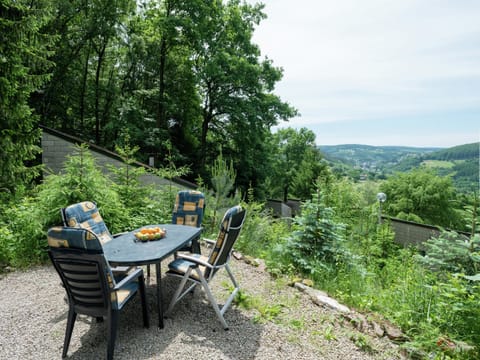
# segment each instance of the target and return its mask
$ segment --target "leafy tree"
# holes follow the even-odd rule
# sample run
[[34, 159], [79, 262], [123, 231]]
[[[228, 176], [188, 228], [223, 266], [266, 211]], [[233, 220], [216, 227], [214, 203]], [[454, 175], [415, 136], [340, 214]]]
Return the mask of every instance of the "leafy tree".
[[37, 127], [38, 118], [33, 112], [29, 105], [30, 96], [46, 82], [49, 76], [48, 70], [51, 65], [47, 58], [53, 40], [43, 32], [43, 27], [50, 17], [50, 2], [41, 0], [34, 2], [28, 1], [0, 0], [0, 149], [0, 191], [13, 191], [20, 185], [29, 183], [33, 178], [39, 174], [39, 166], [33, 166], [33, 161], [41, 150], [38, 145], [40, 138], [40, 131]]
[[[195, 41], [193, 68], [201, 104], [200, 151], [200, 159], [203, 164], [209, 163], [210, 159], [215, 158], [216, 143], [222, 142], [224, 155], [234, 154], [239, 161], [238, 167], [249, 169], [246, 165], [252, 164], [257, 149], [264, 149], [261, 145], [265, 138], [265, 133], [280, 120], [285, 120], [295, 115], [296, 111], [272, 93], [276, 82], [281, 79], [282, 74], [280, 68], [275, 68], [270, 60], [261, 60], [259, 48], [251, 41], [254, 28], [264, 17], [260, 5], [251, 6], [236, 0], [225, 3], [215, 1], [211, 3], [211, 13], [215, 15], [210, 17], [207, 25], [202, 29], [203, 35]], [[257, 153], [257, 166], [262, 166], [262, 157]], [[247, 182], [244, 186], [249, 187]]]
[[[55, 53], [50, 56], [55, 65], [51, 80], [32, 102], [41, 116], [43, 124], [67, 132], [112, 149], [117, 145], [123, 131], [129, 130], [132, 145], [140, 148], [135, 156], [144, 163], [152, 154], [159, 166], [169, 166], [172, 160], [177, 168], [185, 166], [191, 168], [190, 181], [201, 175], [209, 183], [208, 165], [218, 156], [220, 142], [223, 155], [238, 171], [235, 185], [244, 192], [251, 185], [258, 190], [258, 196], [265, 192], [260, 187], [271, 172], [272, 147], [269, 142], [271, 127], [295, 115], [297, 111], [274, 94], [274, 86], [282, 77], [282, 70], [274, 66], [271, 60], [261, 58], [259, 47], [252, 43], [252, 36], [255, 28], [266, 15], [262, 13], [263, 5], [252, 5], [236, 0], [229, 1], [207, 0], [161, 0], [137, 2], [130, 0], [105, 1], [59, 0], [52, 3], [54, 16], [48, 24], [48, 30], [55, 38]], [[309, 176], [311, 162], [305, 162], [304, 176]], [[298, 186], [302, 192], [303, 180], [299, 173]]]
[[403, 173], [398, 173], [388, 179], [380, 185], [380, 190], [387, 194], [387, 200], [383, 207], [386, 214], [408, 220], [412, 219], [419, 222], [440, 226], [452, 228], [457, 228], [461, 226], [461, 222], [458, 214], [454, 206], [456, 196], [451, 179], [437, 176], [431, 169], [420, 168], [409, 172]]
[[276, 194], [281, 194], [285, 202], [291, 193], [303, 199], [308, 199], [315, 188], [315, 182], [322, 172], [326, 170], [326, 164], [320, 162], [321, 155], [315, 144], [315, 136], [313, 132], [305, 128], [298, 130], [290, 128], [280, 129], [273, 135], [273, 139], [277, 152], [273, 161], [274, 172], [270, 175], [275, 179], [276, 189]]
[[79, 0], [59, 0], [52, 3], [55, 7], [55, 16], [49, 24], [49, 31], [56, 37], [56, 51], [52, 59], [56, 66], [51, 80], [42, 95], [36, 101], [36, 107], [42, 115], [42, 122], [46, 125], [66, 131], [75, 131], [88, 139], [94, 139], [97, 144], [105, 144], [106, 139], [105, 128], [117, 116], [119, 85], [119, 60], [122, 48], [118, 43], [122, 37], [123, 27], [126, 17], [134, 11], [137, 3], [133, 0], [104, 1], [100, 0], [87, 1]]

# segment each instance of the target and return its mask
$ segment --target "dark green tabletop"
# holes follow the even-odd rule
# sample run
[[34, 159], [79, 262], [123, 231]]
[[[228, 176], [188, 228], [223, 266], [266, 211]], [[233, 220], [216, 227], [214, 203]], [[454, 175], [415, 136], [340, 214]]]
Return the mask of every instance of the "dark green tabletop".
[[111, 265], [115, 266], [120, 265], [137, 266], [155, 264], [156, 270], [157, 294], [157, 303], [160, 328], [164, 328], [162, 299], [161, 276], [161, 261], [176, 252], [191, 241], [193, 246], [198, 248], [198, 240], [201, 234], [202, 229], [195, 227], [183, 225], [165, 224], [149, 225], [141, 228], [158, 227], [166, 230], [166, 236], [162, 239], [143, 242], [136, 239], [134, 233], [139, 231], [140, 228], [117, 237], [108, 242], [103, 245], [104, 255]]
[[139, 229], [133, 231], [120, 236], [103, 245], [103, 248], [106, 259], [113, 265], [131, 265], [138, 266], [158, 263], [178, 250], [191, 241], [197, 240], [200, 236], [201, 232], [201, 228], [182, 225], [164, 224], [146, 226], [141, 228], [155, 227], [159, 227], [166, 230], [166, 236], [162, 239], [143, 242], [137, 240], [134, 235]]

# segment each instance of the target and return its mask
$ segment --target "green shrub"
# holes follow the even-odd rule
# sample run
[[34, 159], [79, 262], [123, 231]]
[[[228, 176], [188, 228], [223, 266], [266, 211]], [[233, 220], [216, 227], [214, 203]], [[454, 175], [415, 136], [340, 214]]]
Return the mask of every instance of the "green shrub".
[[480, 252], [480, 236], [476, 235], [468, 239], [454, 232], [444, 231], [439, 237], [430, 239], [422, 244], [426, 255], [416, 257], [420, 263], [434, 271], [441, 272], [460, 273], [464, 273], [468, 275], [473, 275], [480, 271], [480, 258], [478, 255]]
[[292, 262], [300, 272], [314, 276], [323, 270], [334, 271], [337, 262], [342, 261], [349, 261], [350, 255], [343, 243], [344, 241], [342, 233], [344, 229], [343, 225], [335, 222], [333, 210], [325, 206], [323, 202], [321, 192], [314, 194], [312, 200], [304, 203], [301, 210], [301, 216], [294, 219], [294, 224], [293, 231], [288, 240], [286, 257], [290, 258]]
[[122, 231], [123, 224], [128, 217], [128, 211], [123, 205], [118, 194], [115, 189], [111, 180], [106, 176], [102, 172], [97, 166], [93, 157], [86, 145], [76, 146], [72, 155], [68, 156], [61, 174], [52, 174], [46, 177], [43, 183], [37, 188], [36, 205], [43, 212], [40, 220], [45, 227], [62, 224], [60, 212], [60, 209], [71, 204], [88, 200], [96, 203], [107, 225], [112, 232]]
[[284, 221], [273, 219], [268, 211], [264, 208], [263, 204], [252, 201], [244, 205], [247, 211], [247, 216], [240, 237], [236, 243], [235, 248], [241, 252], [253, 257], [258, 257], [265, 258], [270, 251], [273, 244], [278, 243], [281, 237], [286, 235], [284, 234], [288, 232], [288, 226]]
[[41, 209], [36, 206], [35, 199], [26, 197], [18, 204], [12, 202], [8, 208], [5, 208], [5, 219], [9, 219], [8, 223], [0, 227], [0, 249], [4, 259], [9, 266], [18, 267], [24, 267], [34, 265], [46, 260], [46, 253], [44, 250], [46, 246], [46, 239], [45, 234], [42, 230], [41, 218], [42, 214]]
[[[3, 212], [0, 224], [0, 248], [2, 255], [0, 261], [16, 267], [28, 266], [46, 260], [46, 232], [49, 227], [62, 224], [60, 209], [74, 203], [89, 200], [96, 203], [110, 231], [114, 233], [125, 231], [147, 224], [170, 222], [171, 212], [174, 204], [165, 201], [166, 193], [148, 188], [144, 189], [134, 178], [140, 174], [134, 171], [129, 184], [121, 183], [117, 185], [100, 170], [96, 165], [93, 157], [85, 145], [75, 147], [73, 155], [69, 156], [61, 173], [48, 175], [42, 184], [37, 187], [31, 197], [25, 197], [21, 200], [12, 199], [9, 205], [3, 207]], [[144, 197], [134, 202], [133, 198], [144, 193]]]

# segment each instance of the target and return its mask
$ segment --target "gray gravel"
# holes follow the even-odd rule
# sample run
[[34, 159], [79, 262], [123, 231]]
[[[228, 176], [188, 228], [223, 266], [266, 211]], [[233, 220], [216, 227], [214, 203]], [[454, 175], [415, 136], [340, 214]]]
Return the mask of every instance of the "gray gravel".
[[[149, 329], [143, 328], [140, 303], [137, 298], [121, 312], [115, 348], [115, 359], [301, 359], [356, 359], [401, 359], [398, 348], [385, 338], [373, 338], [359, 333], [332, 311], [313, 304], [306, 295], [278, 281], [273, 281], [266, 272], [240, 261], [232, 259], [232, 267], [243, 292], [257, 304], [248, 310], [233, 305], [224, 316], [231, 329], [225, 332], [201, 291], [179, 303], [165, 323], [165, 329], [158, 329], [154, 277], [147, 286], [147, 292], [151, 325]], [[51, 265], [0, 275], [0, 359], [61, 359], [63, 340], [66, 325], [67, 307], [64, 301], [64, 292], [58, 276]], [[75, 325], [68, 355], [69, 359], [103, 359], [106, 355], [106, 334], [105, 323], [97, 323], [89, 317], [80, 316]], [[166, 307], [179, 280], [164, 276], [162, 282], [164, 289], [164, 302]], [[222, 296], [227, 281], [219, 275], [213, 285], [218, 296]], [[267, 310], [277, 303], [278, 313], [259, 317], [260, 311]], [[366, 342], [371, 351], [360, 350], [361, 344]]]

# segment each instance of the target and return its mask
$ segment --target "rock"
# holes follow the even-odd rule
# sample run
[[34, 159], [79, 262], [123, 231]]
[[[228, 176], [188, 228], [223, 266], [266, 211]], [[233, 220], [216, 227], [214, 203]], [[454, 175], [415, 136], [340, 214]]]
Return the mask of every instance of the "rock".
[[[263, 263], [260, 259], [251, 257], [251, 256], [246, 255], [242, 257], [245, 263], [246, 263], [255, 267], [259, 267]], [[263, 266], [264, 270], [266, 267], [267, 266], [263, 265], [264, 267]]]
[[385, 323], [383, 326], [386, 334], [389, 339], [395, 342], [404, 342], [408, 339], [405, 334], [402, 333], [400, 329], [397, 328], [392, 325]]
[[234, 251], [233, 250], [232, 255], [236, 260], [241, 260], [243, 259], [243, 255], [239, 252], [238, 251]]
[[258, 270], [262, 272], [264, 272], [268, 269], [267, 268], [265, 263], [266, 262], [260, 259], [256, 259], [258, 263]]
[[385, 332], [383, 328], [377, 322], [373, 321], [372, 320], [371, 325], [372, 327], [375, 335], [380, 338], [384, 336]]
[[369, 329], [369, 325], [367, 320], [365, 316], [361, 314], [357, 313], [353, 314], [353, 313], [349, 316], [344, 317], [348, 319], [351, 324], [358, 330], [363, 333], [367, 333]]
[[344, 313], [350, 312], [349, 308], [337, 302], [335, 299], [331, 298], [325, 293], [319, 290], [313, 289], [305, 285], [306, 284], [295, 282], [294, 287], [307, 294], [315, 304], [322, 306], [326, 306], [334, 310]]

